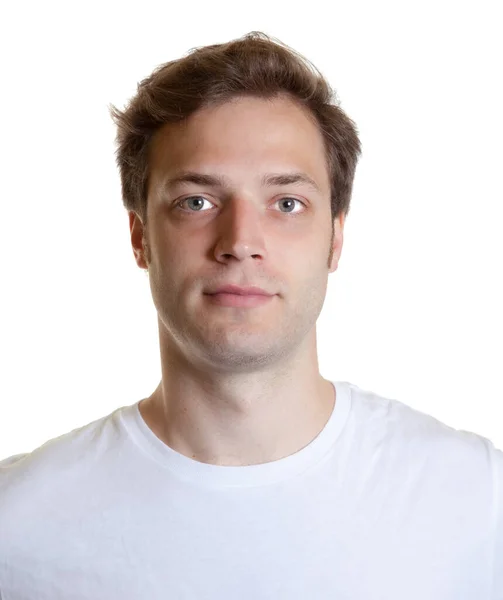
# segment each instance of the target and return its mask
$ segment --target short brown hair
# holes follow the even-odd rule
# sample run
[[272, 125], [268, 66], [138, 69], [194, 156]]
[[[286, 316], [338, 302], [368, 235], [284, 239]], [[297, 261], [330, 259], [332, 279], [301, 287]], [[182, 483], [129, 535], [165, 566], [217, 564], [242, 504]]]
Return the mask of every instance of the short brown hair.
[[309, 110], [318, 125], [323, 136], [331, 184], [331, 205], [332, 221], [341, 214], [348, 215], [355, 170], [361, 147], [355, 124], [339, 107], [333, 90], [315, 66], [302, 56], [284, 44], [261, 32], [254, 31], [229, 42], [192, 49], [182, 58], [162, 64], [138, 84], [137, 93], [122, 112], [112, 105], [108, 109], [117, 128], [116, 144], [116, 160], [120, 173], [123, 203], [127, 210], [136, 211], [145, 225], [147, 216], [148, 156], [151, 138], [164, 124], [184, 120], [200, 109], [225, 102], [240, 96], [253, 96], [266, 99], [284, 94]]

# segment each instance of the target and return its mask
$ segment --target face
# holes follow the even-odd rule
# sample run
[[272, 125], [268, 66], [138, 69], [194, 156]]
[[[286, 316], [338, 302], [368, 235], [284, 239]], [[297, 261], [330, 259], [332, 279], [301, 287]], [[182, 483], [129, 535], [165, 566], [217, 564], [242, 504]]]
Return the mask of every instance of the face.
[[[336, 270], [342, 247], [344, 216], [335, 220], [332, 238], [329, 177], [321, 133], [302, 109], [286, 98], [267, 100], [245, 97], [219, 106], [203, 109], [182, 123], [166, 125], [152, 138], [146, 228], [135, 213], [130, 212], [131, 239], [138, 267], [148, 268], [153, 301], [158, 312], [161, 344], [193, 364], [204, 363], [213, 369], [232, 372], [271, 365], [285, 358], [315, 333], [315, 324], [323, 306], [329, 273]], [[259, 286], [274, 295], [257, 306], [223, 306], [204, 293], [228, 283], [243, 286]], [[199, 175], [182, 179], [188, 172]], [[291, 176], [271, 179], [271, 175]], [[146, 251], [141, 243], [144, 235]]]

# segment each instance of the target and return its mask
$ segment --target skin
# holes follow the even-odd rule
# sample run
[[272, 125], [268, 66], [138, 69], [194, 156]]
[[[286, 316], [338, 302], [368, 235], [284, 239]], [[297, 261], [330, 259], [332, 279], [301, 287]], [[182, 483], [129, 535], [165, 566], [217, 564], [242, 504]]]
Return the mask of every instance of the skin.
[[[181, 123], [164, 125], [154, 136], [149, 159], [150, 173], [147, 204], [147, 226], [135, 212], [129, 211], [131, 242], [138, 267], [148, 270], [151, 290], [158, 317], [162, 378], [156, 390], [138, 406], [145, 422], [158, 438], [181, 454], [204, 463], [239, 466], [265, 463], [289, 456], [309, 444], [325, 426], [336, 402], [334, 386], [319, 373], [316, 343], [316, 323], [325, 299], [328, 275], [337, 269], [343, 242], [344, 215], [337, 217], [331, 226], [330, 183], [321, 133], [306, 111], [283, 96], [270, 100], [242, 97], [219, 106], [203, 109]], [[268, 303], [252, 308], [218, 306], [209, 301], [202, 291], [226, 283], [258, 286], [276, 294]], [[166, 189], [166, 180], [186, 170], [227, 177], [225, 187], [187, 183]], [[270, 173], [304, 172], [316, 182], [319, 192], [303, 184], [261, 186], [261, 176]]]

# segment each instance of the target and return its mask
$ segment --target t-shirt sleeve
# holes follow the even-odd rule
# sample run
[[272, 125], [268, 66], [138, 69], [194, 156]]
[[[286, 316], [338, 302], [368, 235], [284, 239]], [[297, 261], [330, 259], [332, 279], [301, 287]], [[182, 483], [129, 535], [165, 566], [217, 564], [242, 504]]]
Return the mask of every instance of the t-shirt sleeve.
[[494, 452], [495, 494], [495, 547], [493, 571], [493, 592], [490, 600], [503, 600], [503, 451], [496, 448]]

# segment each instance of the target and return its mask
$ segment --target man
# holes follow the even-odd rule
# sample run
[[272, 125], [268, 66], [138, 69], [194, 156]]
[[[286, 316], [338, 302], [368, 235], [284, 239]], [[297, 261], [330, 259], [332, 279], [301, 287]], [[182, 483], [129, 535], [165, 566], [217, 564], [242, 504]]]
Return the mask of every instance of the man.
[[328, 84], [293, 51], [257, 33], [238, 40], [201, 49], [161, 67], [142, 83], [125, 111], [111, 110], [118, 127], [118, 162], [137, 266], [147, 270], [158, 317], [162, 379], [151, 396], [53, 440], [30, 453], [11, 457], [0, 463], [0, 596], [5, 600], [112, 599], [203, 599], [503, 600], [503, 452], [479, 435], [455, 430], [395, 400], [386, 399], [347, 382], [325, 380], [319, 373], [316, 348], [316, 323], [325, 299], [328, 274], [337, 270], [360, 143], [353, 123], [333, 101]]

